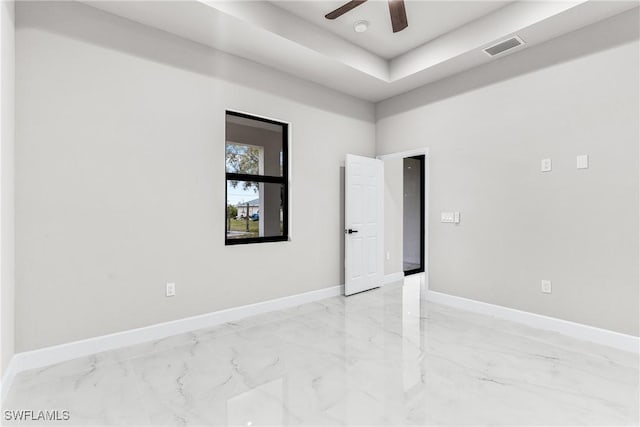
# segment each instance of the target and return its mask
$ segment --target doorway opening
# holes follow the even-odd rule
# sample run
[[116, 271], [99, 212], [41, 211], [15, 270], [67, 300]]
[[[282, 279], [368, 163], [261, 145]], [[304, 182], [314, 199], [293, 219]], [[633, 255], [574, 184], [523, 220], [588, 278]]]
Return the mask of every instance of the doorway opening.
[[403, 163], [403, 271], [405, 276], [425, 272], [425, 267], [424, 263], [425, 257], [425, 156], [423, 155], [404, 157]]

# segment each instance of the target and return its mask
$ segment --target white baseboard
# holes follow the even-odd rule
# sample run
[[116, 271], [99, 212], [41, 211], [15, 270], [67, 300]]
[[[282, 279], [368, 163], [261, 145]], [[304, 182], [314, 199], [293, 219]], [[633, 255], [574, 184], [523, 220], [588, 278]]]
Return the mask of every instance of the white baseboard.
[[101, 336], [25, 352], [17, 353], [12, 359], [2, 381], [2, 401], [16, 374], [23, 371], [34, 369], [101, 352], [134, 345], [229, 322], [237, 321], [244, 318], [264, 313], [293, 307], [307, 303], [341, 295], [343, 294], [343, 285], [323, 289], [214, 312]]
[[535, 328], [557, 332], [575, 338], [603, 345], [634, 353], [640, 353], [640, 337], [633, 336], [591, 326], [560, 319], [514, 309], [433, 291], [427, 291], [425, 297], [428, 301], [482, 314], [489, 315], [530, 326]]
[[[234, 321], [262, 313], [289, 308], [311, 302], [344, 294], [342, 285], [238, 307], [111, 334], [21, 353], [14, 355], [4, 373], [0, 387], [1, 391], [1, 401], [3, 401], [16, 375], [25, 370], [34, 369], [101, 352], [120, 348]], [[631, 352], [640, 353], [640, 338], [590, 326], [473, 300], [432, 291], [426, 291], [426, 297], [428, 301], [501, 318], [528, 325], [536, 328], [558, 332], [566, 335]], [[404, 279], [402, 272], [385, 276], [385, 283], [390, 283]]]
[[13, 356], [11, 360], [10, 360], [6, 369], [3, 373], [0, 385], [0, 402], [3, 402], [5, 398], [14, 379], [18, 372], [16, 368], [17, 368], [17, 363], [15, 363], [15, 356]]
[[390, 274], [384, 276], [383, 280], [383, 284], [387, 284], [404, 280], [404, 273], [402, 272], [399, 272]]

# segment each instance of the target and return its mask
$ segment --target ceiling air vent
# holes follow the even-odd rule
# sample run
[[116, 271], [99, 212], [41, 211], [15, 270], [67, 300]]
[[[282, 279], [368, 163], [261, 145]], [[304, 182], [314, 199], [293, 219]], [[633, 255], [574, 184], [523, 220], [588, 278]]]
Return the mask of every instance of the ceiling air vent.
[[523, 40], [516, 36], [502, 41], [489, 47], [484, 49], [485, 53], [492, 57], [502, 54], [506, 52], [524, 44]]

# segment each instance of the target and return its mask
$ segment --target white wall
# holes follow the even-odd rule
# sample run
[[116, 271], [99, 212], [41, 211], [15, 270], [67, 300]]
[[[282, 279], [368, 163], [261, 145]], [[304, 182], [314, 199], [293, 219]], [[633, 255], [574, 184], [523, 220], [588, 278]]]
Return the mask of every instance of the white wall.
[[[372, 105], [258, 65], [75, 3], [21, 2], [17, 11], [17, 151], [16, 155], [17, 267], [16, 339], [18, 352], [335, 285], [343, 282], [341, 165], [345, 153], [374, 155], [375, 131]], [[638, 335], [638, 138], [638, 45], [637, 10], [443, 81], [378, 104], [377, 154], [431, 147], [430, 251], [431, 289]], [[269, 116], [292, 123], [291, 243], [224, 247], [224, 110], [228, 108]], [[385, 274], [402, 271], [402, 229], [395, 229], [387, 208], [385, 239], [392, 258], [385, 263]], [[3, 265], [3, 365], [12, 326], [5, 318], [14, 304], [7, 304]], [[463, 222], [458, 226], [436, 222], [442, 210], [461, 210]], [[403, 185], [401, 159], [396, 176], [386, 161], [386, 189]], [[591, 169], [575, 171], [575, 154], [591, 155]], [[544, 176], [538, 172], [541, 157], [553, 157], [555, 171]], [[13, 211], [5, 212], [5, 140], [3, 124], [3, 226]], [[539, 279], [553, 279], [554, 294], [540, 295]], [[177, 297], [164, 298], [165, 281], [177, 282]], [[401, 198], [394, 201], [401, 216]]]
[[[430, 150], [429, 250], [430, 286], [433, 290], [556, 317], [634, 335], [639, 334], [639, 223], [639, 71], [638, 8], [629, 12], [489, 64], [377, 104], [377, 152], [381, 154], [428, 146]], [[461, 211], [460, 225], [439, 223], [440, 211]], [[590, 170], [575, 170], [576, 155], [590, 154]], [[541, 158], [553, 158], [553, 172], [539, 173]], [[540, 293], [540, 279], [553, 280], [553, 294]]]
[[[22, 2], [17, 5], [16, 160], [17, 258], [16, 350], [23, 351], [341, 284], [343, 276], [341, 213], [342, 198], [340, 169], [346, 153], [374, 156], [375, 123], [373, 105], [246, 61], [76, 3]], [[224, 135], [226, 107], [291, 122], [291, 242], [224, 247]], [[176, 281], [177, 297], [164, 298], [166, 281]]]
[[14, 26], [14, 2], [2, 0], [0, 4], [0, 154], [0, 207], [0, 313], [1, 335], [0, 346], [2, 350], [0, 354], [0, 379], [4, 373], [14, 352], [14, 295], [15, 291], [14, 204], [14, 70], [15, 65]]

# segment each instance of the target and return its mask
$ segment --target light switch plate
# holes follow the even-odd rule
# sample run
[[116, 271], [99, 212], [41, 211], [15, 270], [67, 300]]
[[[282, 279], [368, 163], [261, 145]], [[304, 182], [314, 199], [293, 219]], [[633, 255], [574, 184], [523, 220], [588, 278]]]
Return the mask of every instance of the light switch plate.
[[441, 222], [444, 223], [454, 223], [455, 221], [455, 217], [454, 212], [441, 212]]
[[576, 165], [577, 169], [588, 169], [589, 165], [589, 156], [587, 155], [578, 155], [576, 159]]
[[550, 172], [552, 169], [552, 160], [549, 158], [545, 159], [542, 159], [541, 162], [541, 172]]

